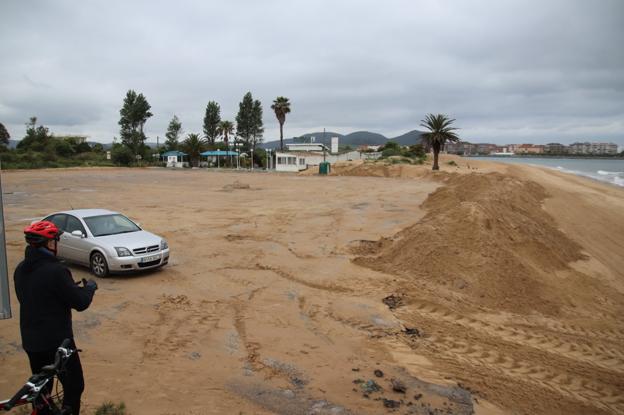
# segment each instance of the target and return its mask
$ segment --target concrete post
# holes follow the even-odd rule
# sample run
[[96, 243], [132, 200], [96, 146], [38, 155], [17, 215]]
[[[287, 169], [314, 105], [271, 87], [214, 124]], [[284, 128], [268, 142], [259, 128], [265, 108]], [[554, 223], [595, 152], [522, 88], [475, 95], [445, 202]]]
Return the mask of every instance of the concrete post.
[[1, 172], [1, 161], [0, 164], [0, 319], [8, 319], [12, 317], [11, 312], [9, 290], [8, 268], [8, 264], [6, 252], [6, 242], [3, 207]]

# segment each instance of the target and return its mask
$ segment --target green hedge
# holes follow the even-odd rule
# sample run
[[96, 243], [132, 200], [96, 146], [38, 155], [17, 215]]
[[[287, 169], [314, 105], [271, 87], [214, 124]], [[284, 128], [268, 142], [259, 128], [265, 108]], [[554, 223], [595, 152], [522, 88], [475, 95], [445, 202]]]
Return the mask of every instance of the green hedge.
[[38, 152], [28, 152], [10, 151], [0, 153], [0, 160], [2, 164], [2, 169], [27, 169], [50, 168], [78, 167], [83, 166], [111, 166], [115, 165], [109, 160], [106, 160], [105, 155], [97, 153], [83, 153], [75, 155], [69, 158], [58, 156], [57, 154], [49, 152], [44, 153]]

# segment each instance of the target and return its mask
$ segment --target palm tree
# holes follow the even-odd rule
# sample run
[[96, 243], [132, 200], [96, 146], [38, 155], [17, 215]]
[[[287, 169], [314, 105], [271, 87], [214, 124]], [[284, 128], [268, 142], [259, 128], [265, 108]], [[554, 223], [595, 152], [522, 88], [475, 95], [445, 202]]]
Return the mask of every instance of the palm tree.
[[459, 141], [459, 137], [453, 132], [458, 129], [450, 126], [456, 119], [449, 119], [446, 115], [440, 114], [437, 115], [429, 114], [425, 118], [425, 120], [421, 120], [421, 125], [430, 131], [422, 134], [422, 139], [433, 149], [434, 155], [434, 160], [432, 170], [439, 170], [438, 161], [438, 157], [440, 150], [444, 145], [446, 141], [450, 141], [455, 142]]
[[224, 120], [219, 123], [218, 128], [218, 134], [222, 136], [223, 136], [223, 140], [228, 148], [229, 150], [229, 138], [228, 140], [229, 135], [233, 134], [234, 132], [234, 124], [230, 121]]
[[199, 135], [191, 132], [183, 143], [184, 148], [188, 153], [194, 166], [198, 166], [200, 157], [200, 153], [204, 150], [206, 142]]
[[289, 99], [285, 97], [279, 96], [274, 101], [271, 107], [274, 111], [280, 125], [280, 150], [284, 151], [283, 150], [283, 125], [285, 121], [287, 113], [290, 113], [290, 104]]
[[[217, 130], [218, 134], [222, 136], [223, 138], [224, 143], [225, 143], [228, 150], [229, 152], [229, 136], [234, 134], [234, 124], [230, 121], [224, 120], [219, 123]], [[230, 165], [231, 163], [231, 158], [230, 160]]]

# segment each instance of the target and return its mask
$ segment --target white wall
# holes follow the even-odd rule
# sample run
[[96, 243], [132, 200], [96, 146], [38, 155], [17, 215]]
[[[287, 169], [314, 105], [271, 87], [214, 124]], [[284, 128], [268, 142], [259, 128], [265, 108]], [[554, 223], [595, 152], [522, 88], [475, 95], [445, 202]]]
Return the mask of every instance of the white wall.
[[306, 168], [306, 164], [301, 164], [300, 159], [305, 159], [305, 157], [299, 156], [288, 152], [283, 153], [277, 152], [276, 155], [276, 162], [275, 169], [276, 171], [293, 172], [297, 172]]
[[338, 153], [339, 149], [339, 137], [331, 137], [331, 153], [336, 154]]
[[[296, 172], [313, 166], [317, 166], [324, 161], [324, 157], [322, 153], [314, 152], [303, 154], [295, 154], [287, 152], [282, 153], [277, 152], [275, 157], [278, 157], [278, 161], [280, 161], [279, 157], [283, 158], [290, 157], [294, 157], [296, 160], [296, 164], [289, 164], [282, 159], [282, 163], [277, 163], [275, 167], [275, 171], [285, 171]], [[351, 151], [351, 152], [340, 154], [325, 154], [325, 160], [331, 164], [342, 161], [358, 160], [366, 158], [365, 153], [361, 153], [358, 151]], [[304, 164], [300, 164], [302, 159], [304, 160]]]

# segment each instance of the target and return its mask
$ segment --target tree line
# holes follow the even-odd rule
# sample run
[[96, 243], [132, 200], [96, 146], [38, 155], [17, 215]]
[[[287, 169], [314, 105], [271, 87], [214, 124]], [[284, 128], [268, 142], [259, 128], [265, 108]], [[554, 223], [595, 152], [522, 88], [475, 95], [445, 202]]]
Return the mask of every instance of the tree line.
[[[164, 147], [165, 151], [184, 150], [190, 157], [193, 165], [198, 165], [201, 153], [206, 150], [233, 149], [239, 152], [251, 152], [251, 163], [263, 164], [264, 160], [263, 154], [258, 154], [257, 144], [262, 143], [264, 131], [262, 103], [258, 100], [254, 100], [251, 92], [247, 92], [239, 104], [239, 109], [234, 122], [222, 119], [220, 105], [214, 101], [209, 101], [206, 107], [203, 122], [203, 134], [189, 133], [184, 140], [180, 141], [183, 135], [182, 123], [175, 114], [168, 125]], [[9, 156], [8, 161], [21, 168], [66, 166], [76, 162], [97, 164], [103, 162], [104, 149], [101, 144], [89, 145], [86, 141], [86, 137], [54, 137], [44, 125], [37, 125], [37, 117], [32, 117], [26, 125], [26, 134], [17, 146], [17, 157]], [[117, 143], [115, 138], [111, 153], [112, 162], [126, 166], [144, 160], [153, 161], [153, 156], [160, 157], [145, 142], [147, 138], [144, 131], [145, 124], [152, 115], [151, 106], [143, 94], [130, 89], [124, 98], [119, 121], [121, 142]], [[457, 142], [459, 138], [456, 133], [457, 128], [452, 126], [455, 120], [441, 114], [428, 114], [420, 125], [429, 131], [422, 134], [423, 143], [433, 151], [433, 170], [439, 170], [438, 159], [439, 152], [447, 141]], [[280, 125], [280, 149], [283, 150], [283, 127], [287, 114], [291, 112], [289, 98], [278, 96], [271, 106]], [[385, 157], [401, 155], [422, 160], [422, 148], [418, 147], [402, 150], [387, 145]], [[4, 125], [0, 122], [0, 151], [6, 153], [10, 136]], [[71, 163], [67, 164], [67, 159], [71, 159]]]
[[[219, 149], [228, 150], [235, 150], [241, 152], [249, 152], [258, 163], [262, 165], [263, 157], [259, 157], [257, 146], [263, 141], [264, 128], [263, 121], [263, 110], [261, 102], [253, 97], [251, 92], [247, 92], [239, 104], [239, 110], [235, 117], [235, 122], [221, 118], [221, 106], [216, 101], [209, 101], [204, 112], [202, 133], [190, 132], [184, 138], [184, 129], [178, 116], [174, 114], [168, 125], [165, 135], [166, 139], [164, 146], [165, 151], [182, 151], [188, 154], [193, 165], [198, 165], [202, 151]], [[114, 147], [115, 158], [122, 158], [127, 161], [133, 158], [142, 159], [149, 148], [145, 143], [147, 137], [143, 131], [145, 123], [152, 116], [151, 107], [144, 95], [133, 90], [128, 90], [120, 112], [120, 130], [121, 146]], [[274, 111], [280, 125], [280, 142], [283, 149], [283, 126], [286, 114], [290, 112], [290, 103], [288, 98], [280, 96], [275, 99], [271, 107]]]
[[[146, 143], [145, 125], [153, 115], [150, 104], [144, 95], [130, 89], [125, 96], [120, 110], [119, 129], [120, 142], [114, 137], [111, 152], [111, 161], [107, 161], [103, 146], [98, 143], [91, 145], [86, 142], [86, 137], [72, 136], [55, 137], [47, 127], [37, 124], [37, 118], [32, 116], [26, 124], [26, 133], [13, 152], [8, 149], [10, 136], [4, 125], [0, 122], [0, 150], [5, 167], [22, 168], [53, 167], [62, 167], [76, 165], [103, 165], [110, 164], [127, 165], [152, 163], [160, 151], [180, 150], [188, 153], [194, 165], [198, 164], [201, 152], [208, 150], [235, 150], [241, 152], [250, 152], [260, 165], [264, 160], [263, 151], [256, 147], [263, 141], [264, 128], [262, 103], [252, 97], [251, 92], [247, 92], [239, 104], [239, 109], [234, 122], [226, 119], [222, 119], [220, 105], [214, 101], [209, 101], [205, 110], [202, 133], [188, 133], [185, 138], [181, 121], [175, 114], [169, 123], [165, 136], [166, 140], [162, 149], [153, 150]], [[280, 142], [283, 149], [283, 128], [286, 114], [290, 112], [290, 99], [281, 96], [276, 98], [271, 107], [274, 111], [280, 125]]]
[[4, 168], [22, 168], [65, 167], [88, 165], [107, 165], [106, 153], [102, 144], [97, 143], [92, 145], [86, 142], [86, 136], [56, 136], [46, 127], [38, 123], [37, 117], [31, 117], [26, 124], [26, 132], [24, 136], [18, 143], [15, 150], [9, 150], [10, 135], [4, 125], [0, 122], [0, 151]]

